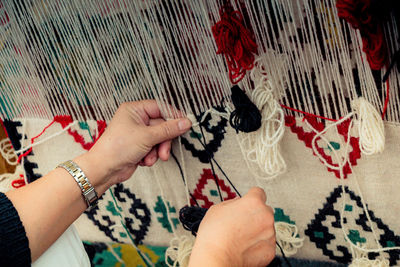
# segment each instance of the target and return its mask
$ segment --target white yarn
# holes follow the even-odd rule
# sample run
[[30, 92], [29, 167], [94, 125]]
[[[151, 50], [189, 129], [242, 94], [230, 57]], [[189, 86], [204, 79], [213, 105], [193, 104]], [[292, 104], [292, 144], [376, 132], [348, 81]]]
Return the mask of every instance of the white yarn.
[[272, 85], [263, 71], [264, 69], [260, 56], [255, 62], [255, 66], [251, 72], [251, 77], [256, 85], [252, 93], [251, 98], [253, 102], [261, 112], [262, 120], [260, 129], [254, 132], [246, 133], [241, 133], [237, 136], [240, 147], [249, 170], [256, 177], [260, 179], [272, 179], [286, 171], [287, 166], [281, 154], [279, 142], [282, 138], [284, 133], [284, 113], [278, 102], [274, 99]]
[[384, 124], [381, 116], [372, 104], [371, 104], [362, 97], [352, 101], [352, 108], [357, 112], [357, 116], [359, 123], [359, 128], [360, 148], [362, 152], [366, 155], [370, 155], [380, 153], [384, 150], [385, 139]]
[[389, 261], [386, 259], [380, 259], [370, 260], [366, 255], [365, 257], [359, 258], [355, 258], [349, 266], [350, 267], [389, 267]]
[[4, 139], [0, 141], [0, 152], [2, 157], [6, 160], [9, 165], [13, 165], [13, 166], [18, 164], [18, 157], [14, 150], [14, 149], [11, 142], [9, 138], [4, 138]]
[[41, 140], [15, 151], [17, 154], [23, 153], [31, 148], [32, 148], [39, 145], [44, 143], [60, 135], [68, 130], [77, 124], [78, 124], [78, 121], [75, 121], [71, 123], [66, 127], [60, 131], [53, 134]]
[[303, 245], [304, 238], [302, 238], [298, 237], [298, 229], [296, 225], [287, 223], [285, 222], [277, 222], [273, 225], [275, 225], [276, 239], [276, 241], [281, 247], [286, 256], [290, 256], [296, 254], [298, 249], [302, 247]]
[[[194, 238], [192, 237], [185, 236], [181, 236], [179, 237], [174, 237], [170, 242], [170, 244], [165, 253], [165, 263], [170, 267], [174, 267], [178, 266], [180, 267], [184, 267], [188, 266], [190, 257], [194, 243]], [[172, 264], [168, 261], [172, 259]]]
[[[383, 258], [378, 258], [374, 260], [369, 259], [368, 257], [368, 253], [351, 248], [353, 249], [351, 249], [353, 257], [353, 260], [349, 266], [350, 267], [389, 267], [390, 265], [389, 261], [387, 259]], [[365, 248], [365, 245], [361, 247]]]

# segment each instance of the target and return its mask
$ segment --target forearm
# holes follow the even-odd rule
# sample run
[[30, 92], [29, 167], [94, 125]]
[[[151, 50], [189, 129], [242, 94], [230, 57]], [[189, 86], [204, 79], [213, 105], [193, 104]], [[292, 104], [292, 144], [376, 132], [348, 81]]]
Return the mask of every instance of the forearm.
[[[8, 198], [12, 201], [14, 206], [17, 210], [25, 229], [29, 241], [29, 245], [33, 262], [53, 244], [58, 238], [83, 212], [87, 207], [81, 192], [80, 188], [74, 179], [68, 172], [61, 168], [57, 168], [38, 180], [28, 185], [17, 190], [11, 191], [6, 194]], [[100, 184], [102, 174], [96, 163], [92, 156], [87, 153], [74, 160], [82, 169], [94, 187], [99, 196], [107, 190], [108, 186]]]

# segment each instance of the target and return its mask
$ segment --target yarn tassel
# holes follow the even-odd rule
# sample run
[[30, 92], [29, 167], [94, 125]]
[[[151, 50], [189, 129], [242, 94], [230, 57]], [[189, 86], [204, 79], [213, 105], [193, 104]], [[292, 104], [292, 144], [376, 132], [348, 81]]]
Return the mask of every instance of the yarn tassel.
[[16, 154], [9, 138], [4, 138], [4, 139], [0, 141], [0, 153], [2, 157], [6, 160], [8, 164], [13, 166], [18, 164], [18, 157]]
[[185, 236], [181, 236], [179, 237], [175, 237], [170, 241], [170, 245], [167, 249], [165, 253], [165, 263], [170, 267], [175, 267], [177, 266], [182, 267], [186, 267], [188, 266], [191, 253], [194, 243], [194, 239], [193, 237]]
[[[383, 258], [379, 258], [372, 260], [368, 258], [368, 253], [364, 251], [357, 249], [353, 248], [351, 249], [352, 251], [353, 259], [349, 267], [389, 267], [390, 265], [389, 261], [387, 259]], [[360, 247], [365, 249], [365, 246]]]
[[276, 242], [281, 246], [283, 254], [287, 256], [291, 256], [297, 253], [297, 250], [303, 246], [304, 238], [300, 238], [298, 235], [298, 230], [296, 225], [287, 223], [285, 222], [277, 222], [273, 225], [275, 225], [276, 237]]
[[205, 208], [194, 206], [185, 206], [180, 210], [179, 215], [179, 219], [182, 224], [183, 228], [186, 230], [191, 231], [192, 235], [196, 236], [199, 227], [201, 222], [207, 211], [207, 209]]
[[371, 155], [375, 154], [380, 153], [384, 150], [385, 139], [384, 124], [381, 116], [372, 104], [362, 97], [352, 101], [352, 107], [356, 114], [359, 124], [359, 136], [360, 150], [366, 155]]
[[262, 179], [271, 179], [286, 171], [286, 164], [281, 154], [279, 141], [283, 138], [284, 130], [284, 114], [281, 107], [274, 97], [271, 83], [263, 72], [264, 68], [261, 61], [262, 57], [256, 60], [256, 66], [251, 72], [251, 76], [256, 86], [252, 93], [251, 98], [254, 104], [261, 111], [261, 127], [257, 131], [246, 134], [240, 134], [238, 138], [239, 144], [249, 169], [255, 177]]
[[235, 129], [238, 134], [239, 131], [247, 133], [257, 131], [261, 126], [261, 121], [262, 117], [259, 110], [255, 104], [253, 104], [246, 94], [239, 86], [236, 85], [231, 88], [232, 95], [231, 96], [232, 100], [235, 110], [231, 112], [229, 121], [231, 126]]

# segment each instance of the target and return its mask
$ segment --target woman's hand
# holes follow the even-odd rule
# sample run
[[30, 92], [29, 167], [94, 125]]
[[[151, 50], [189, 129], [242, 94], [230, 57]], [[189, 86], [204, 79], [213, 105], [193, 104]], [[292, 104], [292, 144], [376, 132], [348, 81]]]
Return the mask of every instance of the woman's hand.
[[186, 132], [191, 126], [190, 120], [186, 118], [177, 119], [165, 121], [162, 117], [156, 101], [152, 100], [144, 100], [146, 101], [132, 102], [122, 104], [116, 112], [112, 120], [104, 133], [89, 152], [75, 159], [75, 160], [85, 173], [100, 194], [107, 188], [114, 184], [122, 182], [128, 179], [136, 169], [138, 165], [147, 166], [151, 166], [159, 159], [166, 161], [169, 157], [172, 139]]
[[260, 188], [253, 187], [244, 197], [223, 202], [210, 208], [201, 222], [190, 260], [189, 267], [202, 266], [216, 266], [220, 267], [249, 266], [266, 266], [272, 261], [275, 256], [275, 242], [274, 217], [272, 208], [265, 204], [266, 198], [265, 192]]

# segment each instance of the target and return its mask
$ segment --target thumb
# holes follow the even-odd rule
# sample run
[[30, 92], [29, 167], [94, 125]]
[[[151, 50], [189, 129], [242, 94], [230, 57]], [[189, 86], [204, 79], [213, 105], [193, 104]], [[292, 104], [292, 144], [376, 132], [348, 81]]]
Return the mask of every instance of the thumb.
[[173, 139], [183, 134], [190, 129], [191, 125], [192, 125], [190, 120], [186, 118], [177, 119], [171, 120], [166, 121], [157, 125], [150, 126], [148, 127], [149, 131], [149, 145], [153, 146], [162, 142]]

